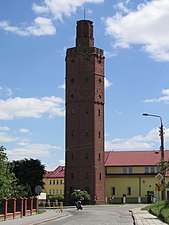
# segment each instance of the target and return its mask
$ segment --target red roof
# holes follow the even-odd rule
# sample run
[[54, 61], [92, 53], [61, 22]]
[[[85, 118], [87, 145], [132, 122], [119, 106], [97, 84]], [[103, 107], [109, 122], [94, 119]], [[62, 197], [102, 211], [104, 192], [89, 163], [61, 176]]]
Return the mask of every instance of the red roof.
[[63, 166], [59, 166], [53, 171], [47, 171], [45, 175], [44, 174], [44, 178], [64, 178], [64, 173], [65, 167]]
[[[152, 150], [150, 151], [119, 151], [109, 152], [105, 152], [105, 166], [145, 166], [154, 166], [160, 163], [161, 157], [161, 152], [156, 150]], [[165, 160], [169, 161], [169, 150], [165, 150]]]

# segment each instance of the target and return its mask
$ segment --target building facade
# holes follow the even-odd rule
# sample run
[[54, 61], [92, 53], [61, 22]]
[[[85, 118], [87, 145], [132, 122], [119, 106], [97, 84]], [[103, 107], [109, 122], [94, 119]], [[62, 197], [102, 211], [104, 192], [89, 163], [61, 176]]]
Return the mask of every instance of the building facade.
[[[153, 150], [154, 151], [141, 151], [109, 152], [105, 152], [105, 178], [106, 176], [105, 183], [106, 183], [105, 187], [105, 194], [107, 198], [108, 202], [115, 203], [120, 203], [124, 201], [130, 203], [138, 203], [136, 202], [149, 203], [155, 201], [159, 198], [161, 199], [162, 184], [156, 180], [156, 174], [160, 173], [161, 167], [160, 163], [161, 161], [161, 152]], [[166, 190], [166, 198], [169, 199], [169, 191], [168, 187], [169, 181], [168, 173], [167, 171], [165, 176]], [[168, 161], [169, 157], [169, 151], [165, 149], [165, 160]]]
[[[160, 169], [161, 151], [115, 151], [113, 152], [105, 152], [105, 201], [109, 203], [149, 203], [161, 199], [161, 190], [162, 192], [161, 182], [158, 182], [155, 177], [160, 173]], [[59, 171], [61, 167], [58, 167], [52, 172], [46, 173], [46, 178], [44, 179], [45, 185], [45, 189], [48, 194], [52, 193], [52, 190], [56, 190], [58, 187], [56, 180], [62, 179], [62, 191], [64, 184], [64, 168], [60, 175], [55, 177], [51, 174], [55, 171]], [[165, 175], [166, 193], [166, 197], [169, 201], [169, 174], [167, 171]], [[165, 160], [168, 161], [169, 159], [169, 150], [165, 150]], [[53, 180], [55, 180], [55, 184], [53, 184]], [[158, 190], [158, 186], [160, 187]]]
[[51, 196], [55, 195], [56, 196], [58, 195], [63, 196], [64, 194], [64, 171], [65, 167], [63, 166], [58, 166], [54, 171], [50, 171], [46, 172], [45, 176], [44, 176], [43, 180], [45, 184], [44, 187], [44, 191], [47, 195]]
[[105, 201], [105, 179], [104, 156], [104, 59], [103, 50], [98, 48], [94, 47], [93, 29], [93, 22], [86, 20], [77, 21], [76, 34], [76, 47], [67, 49], [66, 56], [66, 133], [66, 148], [65, 181], [65, 204], [70, 204], [70, 195], [75, 190], [87, 190], [92, 198], [92, 203], [100, 203]]

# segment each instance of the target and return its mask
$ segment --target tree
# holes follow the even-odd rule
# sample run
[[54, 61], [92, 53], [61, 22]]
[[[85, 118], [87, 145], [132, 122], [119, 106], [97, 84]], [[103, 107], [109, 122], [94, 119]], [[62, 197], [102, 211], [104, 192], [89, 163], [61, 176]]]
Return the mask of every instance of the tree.
[[87, 191], [85, 190], [74, 190], [76, 191], [72, 192], [71, 197], [72, 201], [75, 202], [78, 200], [82, 199], [84, 201], [82, 202], [89, 203], [91, 199], [91, 198]]
[[38, 195], [35, 192], [35, 187], [38, 185], [42, 186], [42, 189], [44, 185], [43, 178], [43, 177], [46, 171], [45, 170], [45, 166], [42, 164], [41, 164], [40, 160], [36, 159], [37, 160], [31, 159], [22, 159], [24, 160], [13, 161], [12, 163], [13, 171], [17, 179], [18, 179], [17, 184], [25, 187], [30, 188], [31, 192], [28, 193], [28, 196], [34, 195]]
[[8, 162], [8, 158], [5, 152], [6, 148], [5, 149], [2, 145], [0, 148], [0, 199], [7, 198], [11, 198], [15, 196], [15, 189], [12, 187], [16, 185], [16, 178], [14, 173], [10, 172], [10, 162]]

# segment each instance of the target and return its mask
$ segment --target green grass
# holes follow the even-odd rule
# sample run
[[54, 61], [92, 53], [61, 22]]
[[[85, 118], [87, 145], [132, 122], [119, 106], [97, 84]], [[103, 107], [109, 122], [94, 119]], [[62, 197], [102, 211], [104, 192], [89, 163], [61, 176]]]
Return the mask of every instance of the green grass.
[[147, 210], [152, 214], [156, 216], [160, 219], [168, 224], [169, 224], [169, 201], [160, 201], [159, 203], [157, 202], [147, 207]]
[[42, 214], [42, 213], [46, 212], [46, 210], [42, 209], [38, 209], [38, 214]]

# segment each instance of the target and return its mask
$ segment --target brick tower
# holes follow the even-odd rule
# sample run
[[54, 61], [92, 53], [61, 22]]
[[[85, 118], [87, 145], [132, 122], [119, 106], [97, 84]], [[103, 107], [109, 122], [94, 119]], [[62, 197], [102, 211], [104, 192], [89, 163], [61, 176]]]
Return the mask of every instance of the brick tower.
[[105, 178], [104, 159], [104, 59], [103, 50], [98, 48], [94, 47], [93, 29], [93, 22], [86, 20], [77, 21], [76, 36], [76, 47], [67, 49], [66, 59], [66, 155], [65, 178], [65, 204], [70, 204], [70, 194], [76, 189], [87, 190], [91, 197], [93, 204], [101, 203], [105, 202], [104, 187]]

